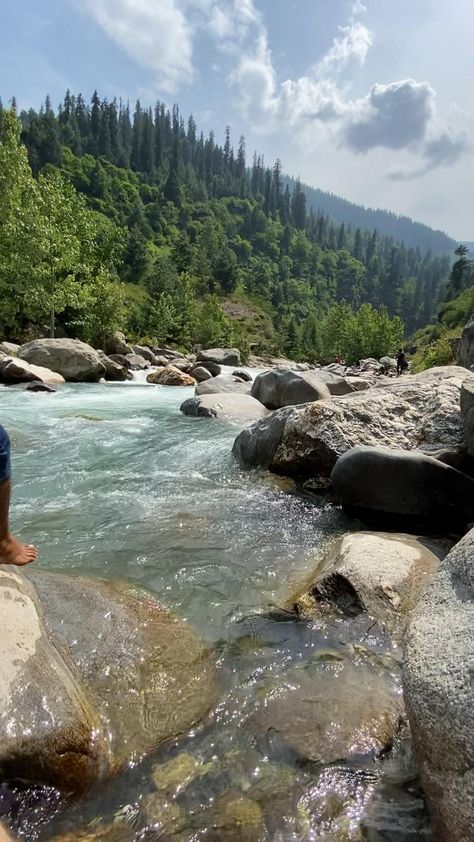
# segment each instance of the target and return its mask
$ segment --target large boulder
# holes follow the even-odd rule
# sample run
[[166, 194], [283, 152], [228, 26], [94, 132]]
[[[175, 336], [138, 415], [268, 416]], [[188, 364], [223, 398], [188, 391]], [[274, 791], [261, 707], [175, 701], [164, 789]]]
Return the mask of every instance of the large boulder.
[[474, 460], [474, 383], [470, 381], [463, 382], [461, 390], [461, 414], [464, 439], [469, 454]]
[[124, 368], [128, 371], [131, 371], [132, 369], [130, 358], [130, 356], [126, 356], [121, 354], [109, 354], [108, 359], [120, 366]]
[[133, 353], [133, 347], [126, 342], [125, 334], [116, 331], [113, 336], [108, 338], [105, 342], [105, 351], [109, 356], [113, 354], [120, 354], [124, 356]]
[[12, 343], [5, 341], [0, 342], [0, 352], [1, 352], [8, 356], [17, 356], [20, 347], [18, 344]]
[[147, 346], [139, 345], [132, 345], [132, 351], [133, 353], [140, 356], [149, 362], [149, 363], [154, 364], [155, 362], [155, 355], [151, 349]]
[[0, 358], [0, 381], [8, 385], [12, 385], [18, 383], [33, 382], [53, 384], [65, 383], [64, 378], [59, 374], [43, 367], [30, 364], [19, 358], [8, 357]]
[[243, 434], [239, 434], [234, 442], [232, 452], [238, 463], [243, 467], [259, 466], [269, 468], [273, 466], [276, 453], [282, 439], [287, 421], [294, 411], [294, 407], [285, 407], [272, 413], [262, 420], [247, 427]]
[[105, 377], [106, 381], [121, 382], [132, 378], [128, 367], [117, 362], [105, 354], [103, 351], [99, 350], [98, 353], [101, 361], [105, 368]]
[[195, 390], [195, 395], [201, 395], [218, 394], [226, 392], [246, 394], [250, 395], [251, 389], [251, 383], [244, 381], [240, 378], [232, 375], [222, 374], [205, 381], [198, 383]]
[[319, 616], [328, 604], [349, 615], [355, 615], [363, 611], [390, 627], [392, 631], [401, 632], [423, 589], [433, 577], [447, 549], [442, 542], [399, 533], [359, 532], [346, 535], [330, 546], [324, 557], [318, 564], [310, 590], [306, 587], [291, 600], [299, 614], [305, 617]]
[[399, 695], [387, 680], [372, 670], [348, 661], [333, 667], [324, 665], [309, 672], [303, 668], [295, 668], [289, 671], [286, 681], [270, 692], [260, 703], [251, 724], [258, 730], [275, 734], [304, 760], [325, 764], [349, 760], [353, 755], [377, 753], [390, 744], [397, 730], [402, 707]]
[[235, 348], [213, 348], [199, 351], [197, 357], [197, 361], [202, 362], [208, 362], [215, 363], [219, 365], [238, 366], [241, 364], [241, 358], [239, 350]]
[[169, 361], [169, 365], [170, 365], [186, 373], [191, 373], [191, 368], [192, 370], [193, 365], [188, 359], [180, 357], [176, 357]]
[[379, 447], [357, 446], [342, 455], [338, 460], [331, 474], [331, 482], [339, 499], [343, 505], [362, 512], [367, 511], [380, 514], [402, 516], [408, 521], [418, 520], [430, 521], [437, 526], [464, 525], [474, 521], [474, 479], [447, 465], [417, 450], [407, 451]]
[[470, 320], [464, 329], [461, 336], [461, 340], [458, 346], [457, 353], [457, 360], [459, 365], [471, 369], [474, 365], [474, 315], [472, 315]]
[[474, 689], [472, 669], [474, 646], [474, 529], [453, 549], [442, 564], [434, 580], [424, 592], [412, 617], [406, 639], [403, 673], [404, 693], [415, 750], [425, 794], [434, 821], [436, 840], [467, 842], [473, 838], [474, 795]]
[[[278, 368], [262, 373], [256, 377], [251, 388], [251, 395], [269, 409], [274, 410], [287, 406], [291, 406], [330, 398], [329, 389], [319, 376], [319, 372], [296, 372], [289, 369]], [[334, 376], [327, 372], [328, 377]]]
[[47, 368], [60, 374], [66, 381], [85, 382], [96, 382], [105, 375], [105, 367], [101, 361], [99, 354], [90, 346], [80, 340], [68, 339], [50, 339], [45, 338], [31, 341], [21, 346], [18, 352], [18, 357], [32, 364]]
[[[0, 571], [0, 608], [2, 620], [2, 632], [0, 639], [0, 778], [16, 777], [31, 781], [44, 781], [69, 791], [85, 790], [101, 773], [109, 770], [108, 748], [104, 726], [80, 677], [79, 671], [68, 653], [49, 636], [35, 589], [24, 577], [11, 568], [1, 566]], [[86, 625], [84, 617], [89, 616], [86, 610], [79, 625]], [[69, 606], [65, 604], [65, 614], [69, 613]]]
[[190, 372], [191, 376], [195, 379], [198, 384], [205, 381], [211, 379], [213, 375], [212, 375], [208, 369], [200, 365], [197, 365], [192, 368]]
[[29, 574], [40, 598], [48, 631], [70, 654], [107, 729], [110, 753], [115, 764], [137, 760], [145, 753], [171, 737], [185, 732], [205, 715], [215, 700], [214, 670], [210, 653], [189, 626], [163, 607], [149, 594], [136, 590], [128, 584], [35, 571]]
[[268, 411], [261, 403], [247, 394], [220, 393], [216, 394], [197, 396], [188, 399], [181, 405], [180, 410], [184, 415], [198, 417], [210, 417], [242, 423], [249, 423], [267, 415]]
[[131, 370], [142, 370], [146, 369], [150, 367], [150, 362], [142, 356], [136, 353], [132, 353], [127, 355], [127, 359]]
[[[276, 472], [308, 479], [315, 488], [328, 488], [331, 471], [340, 455], [356, 445], [381, 446], [409, 449], [417, 448], [430, 455], [439, 455], [449, 450], [455, 452], [464, 450], [460, 410], [460, 390], [463, 382], [474, 382], [474, 375], [459, 367], [448, 366], [429, 370], [421, 374], [390, 380], [382, 387], [295, 407], [286, 415], [284, 426], [279, 415], [273, 416], [276, 431], [271, 437], [273, 444], [278, 434], [279, 440], [268, 462], [268, 448], [255, 445], [259, 436], [269, 439], [268, 418], [251, 426], [240, 434], [242, 440], [236, 444], [234, 451], [241, 464], [248, 467], [261, 463]], [[260, 454], [265, 456], [265, 463], [254, 461]]]
[[193, 377], [173, 366], [169, 364], [167, 366], [152, 372], [147, 376], [147, 382], [154, 384], [169, 386], [193, 386], [196, 382]]

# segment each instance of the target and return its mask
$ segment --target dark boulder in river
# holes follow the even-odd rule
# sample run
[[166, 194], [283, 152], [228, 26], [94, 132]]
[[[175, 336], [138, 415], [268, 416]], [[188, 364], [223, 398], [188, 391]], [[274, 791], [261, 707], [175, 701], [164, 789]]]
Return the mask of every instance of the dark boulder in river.
[[354, 509], [429, 521], [436, 526], [461, 526], [474, 521], [474, 480], [453, 468], [416, 450], [408, 451], [362, 446], [357, 446], [343, 454], [338, 460], [331, 474], [331, 482], [341, 503]]
[[318, 376], [318, 372], [296, 372], [289, 369], [277, 368], [258, 375], [253, 383], [250, 394], [269, 409], [273, 410], [292, 405], [296, 405], [330, 398], [330, 392], [327, 386]]

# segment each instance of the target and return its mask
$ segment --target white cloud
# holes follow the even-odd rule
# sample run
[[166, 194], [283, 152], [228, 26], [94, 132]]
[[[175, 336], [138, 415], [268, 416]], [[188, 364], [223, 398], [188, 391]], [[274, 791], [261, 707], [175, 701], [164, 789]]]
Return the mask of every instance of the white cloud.
[[183, 83], [190, 82], [193, 77], [192, 54], [192, 34], [183, 12], [174, 0], [104, 0], [82, 0], [84, 7], [112, 39], [138, 63], [154, 72], [157, 85], [167, 92], [173, 92]]
[[342, 71], [350, 62], [355, 61], [362, 66], [365, 62], [369, 50], [373, 42], [373, 34], [368, 28], [358, 21], [353, 21], [348, 25], [340, 28], [340, 35], [334, 39], [332, 46], [320, 62], [316, 65], [315, 72], [319, 75], [325, 75]]

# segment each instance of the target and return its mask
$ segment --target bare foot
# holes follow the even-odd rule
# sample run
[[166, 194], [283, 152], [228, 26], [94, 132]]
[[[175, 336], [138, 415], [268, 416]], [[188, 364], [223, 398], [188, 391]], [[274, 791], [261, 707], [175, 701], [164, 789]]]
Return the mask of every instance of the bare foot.
[[32, 562], [37, 558], [37, 549], [32, 545], [25, 545], [21, 543], [12, 535], [8, 535], [7, 538], [0, 541], [0, 564], [10, 564], [19, 566], [23, 566]]

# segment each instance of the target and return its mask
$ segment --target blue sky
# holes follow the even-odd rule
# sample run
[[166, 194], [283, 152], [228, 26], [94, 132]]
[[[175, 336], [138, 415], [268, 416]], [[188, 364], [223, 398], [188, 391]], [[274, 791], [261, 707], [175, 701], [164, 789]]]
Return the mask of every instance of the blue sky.
[[441, 228], [457, 238], [474, 240], [474, 216], [472, 208], [474, 101], [474, 11], [472, 0], [266, 0], [14, 0], [2, 0], [2, 51], [0, 57], [0, 92], [5, 103], [14, 93], [20, 107], [38, 107], [47, 92], [57, 105], [67, 88], [90, 97], [95, 87], [101, 96], [140, 99], [146, 105], [158, 98], [170, 104], [177, 101], [185, 115], [192, 111], [200, 126], [222, 137], [225, 125], [230, 123], [235, 141], [244, 132], [249, 153], [258, 148], [269, 163], [280, 156], [285, 170], [309, 183], [366, 205], [389, 208]]

